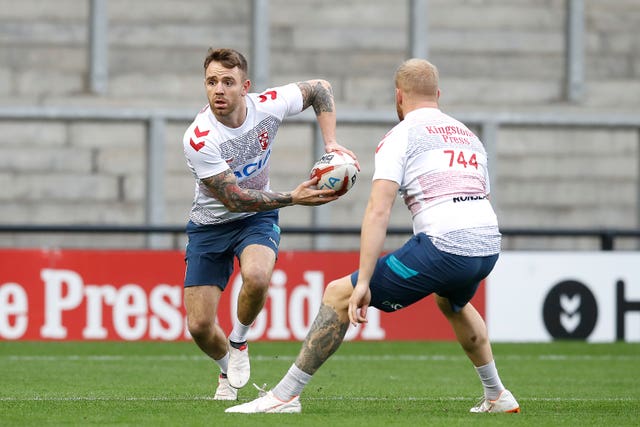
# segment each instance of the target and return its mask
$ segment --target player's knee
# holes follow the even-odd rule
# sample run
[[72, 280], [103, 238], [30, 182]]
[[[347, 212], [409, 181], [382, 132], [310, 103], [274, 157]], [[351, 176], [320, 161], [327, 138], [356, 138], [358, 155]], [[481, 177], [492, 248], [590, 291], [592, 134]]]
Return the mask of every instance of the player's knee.
[[196, 339], [210, 335], [212, 330], [214, 327], [214, 323], [213, 319], [209, 319], [204, 317], [193, 317], [189, 316], [188, 319], [188, 326], [189, 332], [194, 339]]
[[247, 293], [251, 295], [261, 295], [267, 292], [270, 282], [270, 275], [265, 272], [254, 270], [242, 274], [243, 284], [243, 290]]
[[465, 351], [469, 352], [473, 352], [489, 344], [489, 340], [487, 334], [483, 332], [477, 332], [468, 336], [463, 339], [459, 339], [460, 344]]
[[325, 304], [333, 307], [339, 309], [348, 307], [349, 299], [353, 291], [353, 287], [348, 276], [333, 281], [328, 284], [325, 290], [322, 301]]

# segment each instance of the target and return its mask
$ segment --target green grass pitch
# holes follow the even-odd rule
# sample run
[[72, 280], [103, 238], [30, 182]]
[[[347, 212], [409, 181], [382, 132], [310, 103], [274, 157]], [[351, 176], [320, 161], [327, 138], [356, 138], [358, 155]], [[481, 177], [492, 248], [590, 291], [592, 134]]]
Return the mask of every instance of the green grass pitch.
[[[470, 414], [467, 410], [476, 403], [482, 389], [474, 370], [455, 342], [347, 342], [318, 372], [302, 395], [303, 414], [225, 414], [224, 409], [232, 403], [212, 401], [218, 368], [202, 355], [193, 343], [118, 342], [114, 343], [71, 342], [67, 343], [0, 342], [0, 426], [49, 425], [213, 426], [282, 426], [286, 425], [321, 426], [465, 426], [469, 425], [592, 426], [640, 425], [640, 343], [589, 344], [578, 342], [560, 342], [545, 344], [494, 344], [494, 353], [503, 381], [520, 402], [522, 414]], [[252, 382], [273, 386], [287, 370], [300, 348], [300, 342], [278, 343], [257, 342], [251, 344]], [[239, 393], [240, 402], [257, 397], [257, 392], [250, 384]]]

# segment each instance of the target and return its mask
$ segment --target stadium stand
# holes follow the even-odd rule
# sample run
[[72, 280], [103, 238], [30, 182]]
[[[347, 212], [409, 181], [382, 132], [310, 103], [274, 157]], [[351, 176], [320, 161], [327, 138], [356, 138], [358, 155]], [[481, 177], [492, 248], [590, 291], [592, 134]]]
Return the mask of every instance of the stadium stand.
[[[637, 34], [640, 18], [640, 6], [636, 0], [599, 1], [547, 0], [451, 0], [372, 2], [367, 0], [253, 1], [192, 0], [188, 1], [60, 0], [53, 2], [0, 0], [0, 224], [117, 225], [184, 225], [191, 202], [194, 182], [184, 163], [180, 139], [191, 118], [206, 102], [202, 85], [202, 61], [208, 46], [230, 46], [256, 59], [255, 46], [267, 49], [266, 69], [257, 67], [261, 62], [250, 59], [258, 88], [319, 76], [333, 82], [339, 114], [338, 138], [358, 153], [363, 170], [356, 188], [338, 202], [320, 209], [288, 208], [282, 215], [282, 229], [337, 223], [357, 228], [368, 193], [374, 146], [394, 121], [392, 72], [403, 59], [415, 52], [426, 54], [442, 70], [442, 108], [481, 133], [491, 154], [495, 200], [502, 227], [637, 228], [639, 219], [640, 45]], [[311, 143], [316, 135], [310, 120], [302, 118], [281, 128], [274, 158], [272, 188], [287, 190], [307, 174], [317, 154]], [[0, 246], [143, 247], [151, 243], [145, 234], [40, 233], [0, 232]], [[599, 248], [597, 238], [506, 238], [505, 249]], [[283, 240], [284, 249], [335, 248], [357, 248], [357, 236], [311, 236], [297, 233]], [[158, 235], [152, 246], [182, 247], [180, 233], [173, 238]], [[406, 208], [398, 201], [392, 226], [408, 225]], [[261, 16], [267, 24], [268, 43], [253, 36]], [[418, 23], [424, 37], [412, 42], [409, 32]], [[620, 247], [638, 248], [635, 238]]]

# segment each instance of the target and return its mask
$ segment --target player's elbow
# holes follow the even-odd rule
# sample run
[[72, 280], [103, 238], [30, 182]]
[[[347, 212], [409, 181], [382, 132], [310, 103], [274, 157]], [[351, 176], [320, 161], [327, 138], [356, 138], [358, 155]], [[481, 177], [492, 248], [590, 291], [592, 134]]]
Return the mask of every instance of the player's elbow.
[[379, 204], [374, 204], [372, 203], [367, 206], [366, 214], [377, 222], [388, 222], [391, 215], [391, 206], [386, 206]]
[[229, 212], [235, 213], [246, 212], [248, 211], [247, 207], [239, 203], [223, 202], [224, 206], [226, 207]]
[[230, 205], [226, 206], [228, 211], [234, 213], [244, 212], [245, 210], [237, 206], [233, 205]]
[[245, 210], [239, 200], [234, 200], [226, 195], [222, 195], [222, 197], [221, 198], [220, 195], [216, 199], [223, 204], [226, 209], [230, 212], [241, 212], [245, 211]]

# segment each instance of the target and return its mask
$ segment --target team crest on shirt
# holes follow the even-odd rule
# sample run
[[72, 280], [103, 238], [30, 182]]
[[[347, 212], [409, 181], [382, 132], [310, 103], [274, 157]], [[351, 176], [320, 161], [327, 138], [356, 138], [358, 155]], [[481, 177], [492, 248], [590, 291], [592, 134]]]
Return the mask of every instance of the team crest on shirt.
[[260, 146], [263, 151], [267, 149], [269, 144], [269, 136], [267, 130], [265, 130], [258, 135], [258, 139]]

